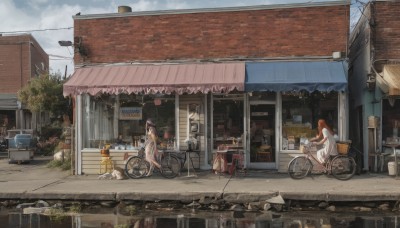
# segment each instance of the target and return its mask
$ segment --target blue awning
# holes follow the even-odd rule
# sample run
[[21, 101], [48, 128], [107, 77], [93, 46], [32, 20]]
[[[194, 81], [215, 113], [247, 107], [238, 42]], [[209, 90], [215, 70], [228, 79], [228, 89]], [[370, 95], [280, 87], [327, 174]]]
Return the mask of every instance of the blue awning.
[[276, 92], [293, 91], [298, 91], [305, 90], [309, 92], [318, 91], [347, 91], [347, 62], [341, 61], [298, 61], [296, 62], [250, 62], [246, 63], [245, 88], [245, 92], [262, 91], [272, 91]]

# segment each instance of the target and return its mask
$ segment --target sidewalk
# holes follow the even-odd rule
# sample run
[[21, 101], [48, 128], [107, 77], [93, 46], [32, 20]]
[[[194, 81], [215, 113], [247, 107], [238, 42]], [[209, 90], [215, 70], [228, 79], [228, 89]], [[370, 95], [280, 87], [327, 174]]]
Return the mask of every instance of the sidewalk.
[[174, 179], [166, 179], [155, 173], [152, 177], [140, 179], [110, 180], [99, 180], [97, 175], [72, 176], [68, 172], [47, 168], [45, 164], [49, 158], [37, 158], [29, 164], [18, 165], [8, 163], [7, 159], [0, 160], [0, 199], [35, 199], [50, 200], [54, 199], [75, 200], [104, 200], [108, 201], [133, 200], [149, 201], [176, 200], [187, 202], [208, 198], [217, 199], [222, 199], [227, 202], [235, 203], [254, 202], [265, 200], [278, 195], [282, 196], [284, 200], [350, 201], [400, 201], [400, 180], [385, 173], [379, 174], [374, 173], [358, 175], [347, 181], [337, 180], [331, 176], [319, 175], [313, 175], [301, 180], [293, 180], [287, 174], [275, 173], [268, 171], [249, 171], [245, 177], [231, 177], [227, 175], [217, 175], [209, 171], [197, 171], [197, 177], [186, 177], [187, 173], [183, 170], [182, 175]]

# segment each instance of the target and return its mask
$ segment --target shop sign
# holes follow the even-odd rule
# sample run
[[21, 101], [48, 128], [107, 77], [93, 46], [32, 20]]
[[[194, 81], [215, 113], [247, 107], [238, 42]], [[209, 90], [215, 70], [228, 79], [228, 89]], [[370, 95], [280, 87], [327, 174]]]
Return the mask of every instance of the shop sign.
[[122, 107], [120, 108], [119, 119], [122, 120], [142, 120], [142, 107]]

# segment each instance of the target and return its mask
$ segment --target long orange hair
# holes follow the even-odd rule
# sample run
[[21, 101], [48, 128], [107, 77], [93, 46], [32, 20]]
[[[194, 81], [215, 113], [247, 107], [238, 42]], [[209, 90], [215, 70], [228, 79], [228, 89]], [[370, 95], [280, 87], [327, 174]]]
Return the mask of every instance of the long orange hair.
[[329, 132], [333, 135], [334, 135], [334, 133], [330, 127], [329, 127], [324, 119], [319, 119], [318, 122], [318, 135], [319, 139], [321, 137], [323, 137], [322, 130], [324, 128], [328, 129]]

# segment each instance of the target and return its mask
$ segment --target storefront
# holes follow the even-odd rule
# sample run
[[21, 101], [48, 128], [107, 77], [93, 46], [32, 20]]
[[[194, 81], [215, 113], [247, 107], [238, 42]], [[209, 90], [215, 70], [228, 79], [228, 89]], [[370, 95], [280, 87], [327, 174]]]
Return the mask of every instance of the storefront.
[[385, 144], [396, 144], [400, 143], [400, 135], [399, 133], [400, 123], [400, 64], [387, 64], [383, 66], [383, 70], [377, 76], [377, 83], [379, 88], [382, 93], [381, 112], [381, 127], [379, 127], [379, 119], [377, 119], [378, 123], [374, 129], [374, 135], [371, 136], [371, 138], [375, 137], [376, 141], [376, 144], [372, 144], [371, 148], [377, 147], [380, 151], [387, 152], [391, 152], [391, 147], [385, 147]]
[[244, 63], [201, 63], [199, 64], [166, 64], [95, 66], [76, 69], [74, 74], [64, 86], [64, 96], [75, 96], [75, 125], [76, 143], [75, 147], [76, 161], [76, 174], [99, 174], [100, 150], [105, 144], [111, 145], [110, 153], [115, 166], [123, 167], [125, 157], [137, 153], [145, 133], [144, 127], [146, 121], [149, 117], [156, 123], [160, 141], [159, 149], [180, 151], [189, 149], [189, 140], [191, 149], [200, 151], [200, 168], [209, 168], [212, 159], [212, 155], [209, 149], [211, 145], [208, 139], [211, 131], [208, 123], [211, 118], [207, 115], [212, 94], [228, 94], [234, 91], [243, 93], [244, 87]]
[[346, 62], [326, 61], [298, 61], [294, 62], [260, 62], [246, 63], [246, 74], [245, 89], [248, 95], [247, 123], [249, 127], [249, 139], [247, 143], [248, 152], [247, 156], [249, 168], [271, 168], [283, 172], [287, 172], [287, 165], [294, 155], [300, 153], [299, 148], [301, 143], [317, 134], [316, 126], [318, 119], [324, 118], [337, 134], [341, 140], [347, 139], [347, 93], [347, 66]]
[[347, 139], [347, 116], [346, 109], [347, 67], [345, 62], [321, 61], [319, 62], [254, 62], [193, 64], [106, 66], [79, 68], [64, 86], [64, 95], [72, 95], [76, 97], [75, 119], [76, 131], [76, 160], [77, 174], [88, 173], [95, 174], [99, 172], [100, 150], [105, 144], [113, 145], [111, 152], [116, 165], [122, 167], [126, 156], [136, 153], [145, 134], [144, 126], [147, 119], [151, 118], [157, 125], [160, 140], [159, 149], [184, 150], [190, 149], [200, 151], [200, 169], [210, 169], [216, 153], [221, 146], [229, 146], [232, 150], [244, 152], [246, 169], [272, 169], [286, 172], [287, 164], [293, 155], [299, 153], [299, 146], [304, 139], [315, 136], [317, 119], [324, 118], [342, 139]]

